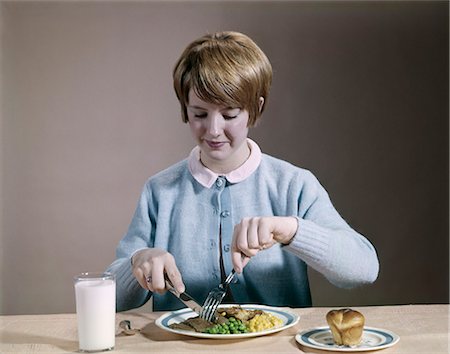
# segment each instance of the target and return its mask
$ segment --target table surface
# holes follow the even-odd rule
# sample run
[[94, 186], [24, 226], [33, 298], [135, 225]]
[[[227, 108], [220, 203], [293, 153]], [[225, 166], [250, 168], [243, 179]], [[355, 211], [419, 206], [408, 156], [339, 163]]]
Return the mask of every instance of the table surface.
[[[303, 330], [326, 325], [325, 315], [332, 308], [315, 307], [309, 308], [283, 309], [297, 313], [300, 317], [298, 324], [281, 332], [265, 336], [236, 340], [220, 340], [197, 338], [175, 334], [161, 329], [155, 325], [155, 321], [164, 312], [125, 312], [116, 314], [117, 335], [114, 352], [127, 353], [145, 352], [150, 353], [237, 353], [331, 353], [324, 351], [307, 348], [297, 343], [294, 335]], [[395, 346], [373, 352], [382, 354], [395, 353], [414, 353], [429, 354], [450, 352], [449, 316], [450, 306], [446, 305], [414, 305], [353, 307], [365, 315], [366, 326], [380, 328], [392, 331], [400, 336], [400, 340]], [[26, 315], [0, 316], [0, 353], [73, 353], [78, 351], [76, 314], [50, 314], [48, 315]], [[130, 320], [133, 327], [142, 330], [134, 336], [125, 336], [117, 325], [124, 319]]]

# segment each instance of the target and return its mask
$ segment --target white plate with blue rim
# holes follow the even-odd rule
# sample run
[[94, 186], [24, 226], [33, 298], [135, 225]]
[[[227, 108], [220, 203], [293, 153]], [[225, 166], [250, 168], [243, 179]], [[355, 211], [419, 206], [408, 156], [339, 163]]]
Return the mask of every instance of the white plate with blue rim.
[[261, 310], [282, 319], [282, 325], [264, 331], [234, 334], [210, 334], [171, 328], [169, 325], [182, 322], [189, 318], [199, 316], [190, 309], [186, 308], [164, 314], [157, 319], [154, 323], [160, 328], [169, 332], [193, 337], [213, 339], [242, 339], [266, 335], [282, 331], [297, 324], [300, 318], [297, 314], [287, 311], [282, 308], [273, 307], [262, 305], [233, 305], [229, 304], [225, 305], [221, 305], [220, 308], [235, 306], [239, 306], [246, 310]]
[[316, 349], [331, 351], [349, 352], [368, 351], [384, 349], [393, 346], [399, 341], [400, 337], [392, 332], [384, 329], [369, 327], [364, 327], [361, 342], [358, 346], [346, 346], [334, 344], [332, 333], [328, 326], [318, 327], [300, 332], [295, 336], [296, 341], [300, 344], [304, 346]]

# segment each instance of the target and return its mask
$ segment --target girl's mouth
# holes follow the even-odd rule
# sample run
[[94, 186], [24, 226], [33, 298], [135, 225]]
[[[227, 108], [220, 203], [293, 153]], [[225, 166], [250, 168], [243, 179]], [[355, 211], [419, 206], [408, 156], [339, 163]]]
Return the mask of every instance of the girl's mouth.
[[222, 147], [224, 144], [225, 146], [225, 142], [217, 142], [213, 141], [205, 140], [208, 146], [213, 149], [218, 149]]

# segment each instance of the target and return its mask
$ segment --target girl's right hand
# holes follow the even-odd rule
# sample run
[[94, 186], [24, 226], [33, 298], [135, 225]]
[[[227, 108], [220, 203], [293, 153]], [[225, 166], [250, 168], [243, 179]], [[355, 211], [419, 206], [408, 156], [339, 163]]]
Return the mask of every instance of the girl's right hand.
[[174, 257], [171, 254], [164, 250], [156, 248], [148, 248], [137, 251], [133, 256], [131, 261], [133, 274], [139, 283], [144, 289], [163, 294], [166, 290], [164, 277], [166, 273], [175, 288], [179, 293], [183, 293], [186, 290], [180, 273], [176, 265]]

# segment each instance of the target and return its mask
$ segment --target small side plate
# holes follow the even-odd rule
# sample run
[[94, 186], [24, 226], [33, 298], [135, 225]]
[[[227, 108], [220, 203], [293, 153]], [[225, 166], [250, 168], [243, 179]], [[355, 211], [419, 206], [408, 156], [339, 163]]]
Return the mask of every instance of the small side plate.
[[364, 327], [361, 344], [353, 347], [335, 345], [333, 339], [332, 334], [328, 326], [324, 326], [306, 330], [298, 333], [295, 338], [298, 343], [304, 346], [316, 349], [331, 351], [350, 352], [367, 351], [383, 349], [393, 346], [399, 341], [400, 337], [392, 332], [384, 329], [369, 327]]

